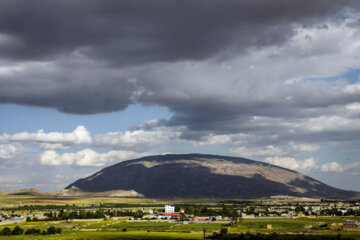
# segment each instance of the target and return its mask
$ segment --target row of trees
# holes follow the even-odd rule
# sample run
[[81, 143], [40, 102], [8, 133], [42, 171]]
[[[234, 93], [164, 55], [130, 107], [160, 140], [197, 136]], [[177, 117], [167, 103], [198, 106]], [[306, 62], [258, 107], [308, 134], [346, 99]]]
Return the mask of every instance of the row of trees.
[[24, 230], [25, 229], [23, 229], [18, 226], [16, 226], [12, 231], [10, 228], [6, 227], [0, 231], [0, 235], [3, 236], [15, 235], [19, 235], [23, 234]]
[[64, 210], [60, 210], [59, 212], [51, 212], [43, 214], [49, 219], [47, 220], [57, 220], [76, 219], [89, 219], [104, 218], [105, 216], [105, 214], [103, 210], [102, 209], [98, 209], [95, 211], [87, 211], [83, 209], [81, 210], [72, 210], [68, 211]]
[[64, 210], [62, 209], [56, 212], [51, 211], [47, 213], [43, 214], [49, 219], [46, 220], [57, 220], [78, 219], [92, 219], [105, 218], [105, 216], [116, 217], [124, 216], [128, 217], [128, 216], [137, 218], [141, 218], [145, 213], [144, 214], [141, 210], [135, 212], [127, 210], [121, 210], [123, 211], [115, 210], [109, 210], [97, 209], [96, 211], [90, 210], [80, 209], [82, 210]]
[[21, 235], [25, 233], [26, 235], [35, 234], [49, 235], [54, 234], [60, 234], [62, 233], [62, 229], [61, 228], [57, 228], [52, 226], [47, 229], [42, 231], [39, 229], [32, 228], [27, 230], [24, 233], [24, 229], [18, 226], [16, 226], [12, 231], [10, 228], [6, 227], [0, 231], [0, 236], [20, 235]]
[[321, 215], [328, 215], [345, 216], [358, 216], [360, 215], [360, 211], [359, 210], [355, 210], [351, 209], [348, 210], [344, 213], [340, 210], [336, 208], [331, 208], [333, 209], [329, 209], [321, 210]]

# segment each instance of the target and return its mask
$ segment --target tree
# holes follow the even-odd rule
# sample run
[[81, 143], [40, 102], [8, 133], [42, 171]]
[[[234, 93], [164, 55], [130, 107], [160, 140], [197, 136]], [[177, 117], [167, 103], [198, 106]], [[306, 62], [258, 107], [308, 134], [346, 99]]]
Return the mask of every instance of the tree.
[[231, 209], [224, 206], [222, 210], [223, 217], [224, 216], [230, 217], [232, 214], [232, 213]]
[[25, 233], [26, 235], [33, 234], [40, 234], [41, 232], [41, 230], [40, 229], [30, 228], [32, 229], [28, 229]]
[[23, 234], [24, 230], [25, 229], [23, 229], [18, 226], [16, 226], [11, 233], [13, 235], [19, 235]]
[[296, 214], [297, 213], [306, 211], [305, 210], [304, 207], [300, 205], [297, 205], [295, 209]]
[[220, 236], [221, 234], [222, 236], [227, 234], [228, 233], [228, 229], [226, 228], [221, 228], [220, 232]]
[[11, 231], [10, 228], [6, 227], [1, 231], [1, 235], [6, 236], [7, 236], [11, 235]]
[[191, 207], [186, 207], [185, 209], [185, 213], [190, 214], [194, 214], [195, 209], [194, 208], [193, 206], [189, 206]]
[[47, 229], [47, 234], [56, 234], [57, 230], [55, 227], [52, 226]]

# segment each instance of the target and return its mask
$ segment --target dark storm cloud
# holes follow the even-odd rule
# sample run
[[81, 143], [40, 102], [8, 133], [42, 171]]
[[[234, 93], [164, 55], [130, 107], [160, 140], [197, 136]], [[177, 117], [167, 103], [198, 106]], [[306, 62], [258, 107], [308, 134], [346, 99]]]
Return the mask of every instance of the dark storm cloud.
[[324, 17], [342, 8], [347, 1], [334, 1], [324, 0], [303, 2], [299, 0], [289, 1], [282, 0], [266, 1], [255, 0], [219, 1], [212, 0], [194, 1], [161, 1], [157, 0], [147, 1], [67, 1], [17, 1], [9, 0], [0, 2], [0, 33], [4, 34], [10, 38], [0, 45], [1, 57], [16, 60], [38, 60], [51, 59], [63, 54], [68, 54], [76, 50], [88, 56], [106, 61], [110, 64], [129, 65], [147, 63], [155, 61], [174, 61], [186, 59], [196, 60], [205, 59], [232, 46], [240, 52], [249, 46], [261, 46], [283, 42], [291, 33], [291, 28], [287, 25], [297, 20], [303, 23], [311, 23], [314, 19]]

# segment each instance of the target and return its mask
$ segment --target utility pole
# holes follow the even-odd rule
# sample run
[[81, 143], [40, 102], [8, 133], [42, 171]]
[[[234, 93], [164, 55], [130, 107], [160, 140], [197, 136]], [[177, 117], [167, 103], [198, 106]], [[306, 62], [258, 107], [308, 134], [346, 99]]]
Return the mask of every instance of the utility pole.
[[207, 229], [203, 228], [203, 239], [206, 240], [206, 235], [205, 237], [206, 231], [206, 230]]

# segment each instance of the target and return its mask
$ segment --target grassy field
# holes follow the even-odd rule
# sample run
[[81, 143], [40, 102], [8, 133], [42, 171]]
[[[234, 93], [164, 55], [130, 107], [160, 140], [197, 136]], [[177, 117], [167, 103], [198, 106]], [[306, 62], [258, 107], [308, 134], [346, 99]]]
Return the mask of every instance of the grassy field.
[[[26, 236], [26, 239], [131, 239], [135, 238], [174, 239], [201, 239], [203, 229], [206, 229], [207, 234], [212, 234], [212, 232], [219, 232], [223, 225], [219, 223], [200, 223], [184, 224], [165, 221], [159, 222], [146, 221], [136, 222], [126, 222], [126, 218], [115, 220], [98, 220], [50, 221], [26, 222], [18, 224], [4, 225], [0, 227], [0, 230], [5, 227], [13, 228], [17, 225], [25, 229], [36, 228], [44, 230], [51, 226], [60, 227], [64, 230], [61, 235], [31, 236], [24, 235], [16, 237], [0, 237], [0, 239], [22, 239]], [[345, 232], [341, 231], [341, 226], [337, 223], [342, 223], [343, 218], [337, 217], [320, 217], [315, 219], [309, 218], [287, 219], [245, 219], [233, 226], [227, 228], [230, 233], [239, 233], [243, 232], [258, 233], [300, 233], [311, 234], [332, 235], [343, 234], [341, 235], [351, 236], [356, 239], [360, 239], [360, 233]], [[267, 229], [268, 224], [272, 225], [272, 229]], [[326, 228], [323, 224], [327, 224]]]
[[0, 237], [0, 239], [35, 239], [63, 240], [72, 239], [87, 239], [91, 240], [104, 239], [202, 239], [202, 234], [194, 233], [188, 234], [190, 233], [166, 232], [152, 232], [135, 231], [131, 232], [76, 232], [67, 234], [55, 235], [48, 235], [44, 236], [40, 235], [35, 236], [16, 236]]
[[[202, 228], [199, 226], [195, 228], [190, 228], [190, 230], [200, 230], [197, 232], [193, 232], [187, 231], [178, 227], [174, 228], [177, 224], [165, 222], [145, 222], [141, 223], [135, 222], [126, 223], [126, 219], [120, 219], [118, 220], [113, 220], [69, 221], [49, 221], [27, 222], [15, 224], [4, 225], [0, 227], [0, 230], [7, 226], [12, 229], [16, 226], [19, 226], [25, 230], [32, 228], [44, 230], [51, 226], [60, 227], [64, 230], [61, 235], [48, 235], [44, 236], [40, 235], [35, 235], [31, 236], [27, 235], [4, 237], [0, 237], [0, 239], [81, 239], [145, 239], [201, 239], [202, 235]], [[121, 231], [126, 228], [126, 232]]]
[[176, 204], [216, 204], [216, 199], [161, 199], [139, 198], [108, 198], [96, 197], [92, 198], [74, 197], [64, 197], [44, 196], [40, 196], [6, 195], [0, 195], [0, 208], [6, 208], [22, 206], [27, 205], [35, 205], [39, 206], [44, 205], [68, 205], [85, 206], [105, 204], [118, 204], [145, 205], [153, 205]]
[[[236, 224], [229, 227], [216, 222], [206, 223], [195, 223], [185, 224], [174, 222], [164, 221], [160, 222], [146, 221], [127, 221], [127, 218], [123, 218], [114, 220], [105, 220], [101, 219], [95, 220], [51, 221], [42, 221], [26, 222], [17, 224], [1, 225], [0, 231], [5, 227], [13, 228], [17, 225], [26, 230], [32, 228], [45, 230], [51, 226], [63, 229], [62, 235], [27, 235], [4, 237], [3, 235], [0, 239], [112, 239], [202, 239], [203, 233], [203, 228], [210, 235], [214, 232], [219, 232], [221, 228], [227, 227], [229, 233], [261, 233], [270, 234], [275, 232], [279, 233], [335, 235], [340, 234], [348, 236], [360, 240], [360, 232], [356, 233], [346, 232], [341, 231], [341, 224], [344, 219], [353, 219], [355, 218], [329, 217], [319, 217], [317, 218], [277, 219], [243, 219]], [[134, 208], [148, 206], [152, 208], [165, 204], [196, 204], [207, 205], [214, 208], [221, 208], [216, 205], [216, 200], [212, 199], [160, 199], [138, 198], [91, 198], [69, 197], [27, 196], [6, 196], [0, 195], [0, 208], [4, 209], [3, 212], [7, 212], [6, 208], [14, 208], [21, 206], [30, 205], [35, 206], [31, 214], [41, 213], [40, 206], [54, 205], [59, 206], [73, 206], [77, 207], [94, 205], [97, 206], [107, 204], [125, 204], [127, 208]], [[8, 213], [25, 215], [30, 212], [27, 210], [17, 210], [13, 211], [9, 209]], [[268, 230], [268, 225], [272, 226]]]

